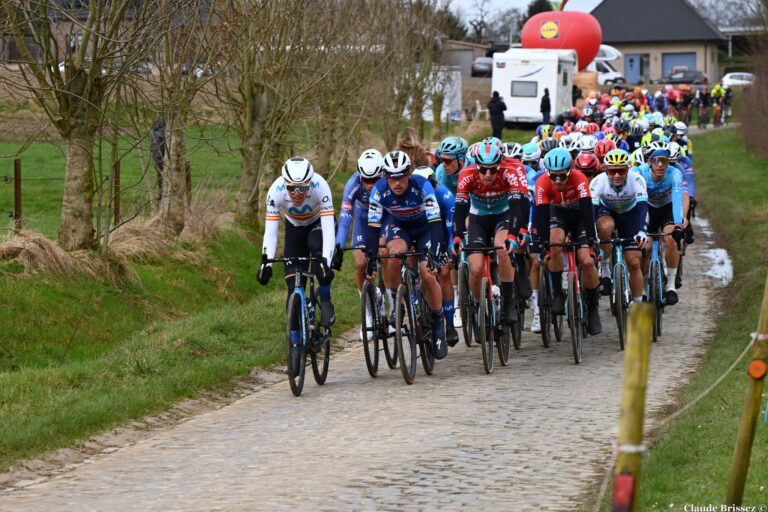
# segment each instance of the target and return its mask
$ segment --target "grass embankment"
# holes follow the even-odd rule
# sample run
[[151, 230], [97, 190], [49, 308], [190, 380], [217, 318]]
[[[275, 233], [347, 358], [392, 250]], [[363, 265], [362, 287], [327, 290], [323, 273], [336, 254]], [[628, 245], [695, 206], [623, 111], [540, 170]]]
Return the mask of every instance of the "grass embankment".
[[[701, 214], [710, 221], [718, 237], [718, 243], [726, 248], [733, 259], [734, 279], [728, 287], [718, 292], [722, 300], [719, 321], [713, 340], [698, 372], [681, 396], [681, 407], [698, 396], [724, 373], [744, 349], [757, 325], [768, 260], [768, 211], [765, 198], [768, 163], [747, 151], [737, 130], [725, 130], [694, 136], [697, 192]], [[731, 374], [705, 398], [676, 420], [653, 447], [644, 463], [641, 476], [641, 510], [684, 510], [685, 504], [702, 505], [722, 503], [725, 497], [729, 472], [747, 381], [746, 367], [751, 358], [748, 354]], [[758, 422], [743, 504], [748, 505], [768, 504], [768, 426], [763, 422], [764, 407]]]

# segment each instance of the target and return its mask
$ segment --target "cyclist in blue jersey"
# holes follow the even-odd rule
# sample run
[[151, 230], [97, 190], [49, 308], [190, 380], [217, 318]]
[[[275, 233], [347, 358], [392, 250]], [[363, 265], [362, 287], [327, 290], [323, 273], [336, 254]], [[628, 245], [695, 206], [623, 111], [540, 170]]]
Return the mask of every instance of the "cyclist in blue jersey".
[[[687, 226], [688, 222], [684, 215], [684, 198], [683, 177], [681, 171], [675, 167], [669, 165], [669, 151], [665, 149], [657, 149], [650, 155], [649, 163], [642, 165], [637, 169], [646, 182], [648, 194], [649, 214], [648, 233], [660, 232], [671, 234], [677, 229], [683, 229]], [[667, 284], [665, 294], [665, 303], [670, 306], [678, 302], [675, 280], [680, 259], [680, 253], [674, 236], [663, 238], [666, 244]]]
[[454, 136], [449, 136], [442, 141], [437, 151], [439, 155], [440, 162], [436, 171], [437, 182], [443, 185], [455, 196], [458, 178], [460, 171], [468, 166], [467, 154], [468, 144], [466, 140], [460, 137]]
[[[392, 255], [407, 252], [413, 245], [418, 252], [430, 253], [434, 266], [439, 267], [442, 233], [440, 210], [435, 192], [431, 184], [423, 177], [410, 175], [411, 166], [409, 157], [404, 152], [392, 151], [384, 157], [383, 171], [385, 178], [376, 183], [371, 191], [368, 215], [368, 227], [366, 235], [366, 248], [369, 255], [377, 254], [380, 231], [386, 215], [388, 220], [386, 243], [388, 252]], [[431, 312], [434, 354], [436, 359], [443, 359], [447, 354], [441, 292], [434, 270], [428, 264], [428, 257], [422, 256], [419, 262], [419, 271], [426, 293], [426, 301]], [[385, 283], [396, 283], [400, 264], [398, 260], [392, 260], [397, 263], [385, 267]], [[374, 272], [373, 261], [369, 261], [366, 275], [370, 278]]]
[[547, 170], [540, 170], [541, 150], [536, 143], [527, 143], [523, 147], [522, 163], [525, 169], [528, 188], [528, 197], [530, 206], [528, 224], [528, 229], [531, 237], [529, 262], [530, 268], [530, 284], [532, 289], [531, 300], [533, 307], [533, 317], [530, 330], [535, 333], [541, 332], [538, 298], [539, 265], [538, 260], [538, 255], [541, 251], [541, 242], [538, 229], [537, 212], [535, 204], [535, 183], [541, 176], [545, 174]]
[[452, 267], [446, 253], [452, 236], [452, 227], [455, 208], [455, 202], [454, 195], [444, 186], [437, 183], [434, 171], [429, 167], [423, 166], [413, 170], [413, 176], [420, 176], [426, 178], [435, 190], [442, 220], [442, 231], [441, 248], [443, 252], [442, 257], [442, 265], [437, 278], [441, 288], [443, 310], [446, 326], [446, 341], [449, 347], [454, 347], [459, 340], [459, 336], [454, 324], [454, 318], [455, 306], [454, 301], [455, 295], [451, 280], [451, 273]]
[[694, 233], [692, 224], [690, 221], [694, 209], [696, 205], [695, 195], [696, 195], [694, 170], [692, 160], [684, 154], [684, 148], [675, 142], [670, 142], [669, 147], [671, 164], [680, 169], [683, 175], [683, 184], [686, 197], [684, 197], [684, 215], [688, 222], [685, 231], [686, 244], [692, 244], [694, 241]]

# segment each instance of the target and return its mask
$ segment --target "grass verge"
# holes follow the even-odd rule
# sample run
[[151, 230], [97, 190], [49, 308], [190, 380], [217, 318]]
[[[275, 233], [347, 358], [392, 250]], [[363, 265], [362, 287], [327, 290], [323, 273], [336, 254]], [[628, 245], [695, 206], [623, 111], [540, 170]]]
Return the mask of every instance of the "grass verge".
[[[737, 130], [723, 130], [695, 136], [696, 186], [701, 213], [710, 221], [721, 245], [726, 248], [733, 259], [734, 279], [728, 287], [721, 290], [722, 304], [720, 320], [710, 347], [696, 376], [682, 392], [680, 406], [690, 402], [722, 375], [744, 349], [757, 325], [768, 260], [768, 211], [765, 198], [765, 177], [768, 172], [768, 163], [747, 151]], [[725, 499], [729, 472], [747, 381], [746, 367], [751, 358], [748, 354], [731, 374], [705, 398], [676, 420], [653, 447], [644, 463], [641, 475], [641, 510], [694, 510], [685, 506], [719, 504]], [[744, 505], [768, 504], [768, 426], [763, 422], [764, 407], [758, 423], [744, 496]], [[610, 499], [606, 499], [602, 509], [610, 510]]]

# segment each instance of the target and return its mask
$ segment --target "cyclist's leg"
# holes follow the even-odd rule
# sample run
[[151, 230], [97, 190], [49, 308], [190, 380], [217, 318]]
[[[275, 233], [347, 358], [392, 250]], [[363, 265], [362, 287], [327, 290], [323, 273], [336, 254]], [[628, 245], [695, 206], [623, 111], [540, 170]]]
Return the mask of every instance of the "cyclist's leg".
[[[311, 230], [315, 225], [320, 226], [320, 220], [315, 224], [308, 226], [296, 226], [285, 220], [284, 247], [284, 255], [286, 258], [295, 257], [304, 257], [309, 256], [309, 249], [307, 243]], [[286, 304], [288, 298], [295, 288], [295, 274], [297, 270], [307, 270], [308, 266], [304, 263], [299, 265], [285, 264], [285, 280], [287, 289]]]
[[[667, 281], [665, 294], [666, 304], [671, 305], [676, 303], [678, 298], [675, 281], [680, 260], [680, 252], [677, 246], [677, 243], [673, 237], [669, 236], [664, 239], [666, 246], [665, 258], [667, 267], [666, 270]], [[672, 221], [663, 228], [664, 233], [670, 234], [676, 229]]]
[[[602, 294], [606, 296], [610, 295], [612, 290], [611, 271], [611, 262], [610, 258], [611, 250], [611, 244], [601, 244], [601, 248], [604, 256], [600, 263], [600, 283]], [[611, 212], [603, 207], [598, 207], [595, 215], [599, 238], [604, 240], [612, 238], [615, 223]]]
[[[487, 247], [493, 239], [492, 235], [495, 223], [489, 222], [494, 220], [494, 216], [478, 216], [469, 214], [467, 248], [476, 248]], [[480, 296], [483, 273], [483, 255], [479, 253], [470, 253], [467, 258], [470, 268], [470, 289], [474, 302], [478, 303], [481, 298]]]
[[[429, 268], [427, 256], [421, 256], [419, 263], [419, 271], [422, 284], [426, 292], [426, 299], [427, 305], [430, 310], [432, 328], [432, 332], [434, 340], [434, 354], [436, 359], [443, 359], [447, 354], [447, 346], [443, 312], [442, 293], [437, 278]], [[431, 226], [425, 226], [413, 235], [415, 239], [417, 252], [428, 252], [431, 241]]]
[[[643, 275], [641, 267], [641, 253], [637, 243], [632, 243], [624, 245], [624, 259], [628, 270], [631, 294], [634, 302], [641, 302], [643, 294]], [[634, 208], [629, 211], [622, 214], [617, 214], [615, 219], [619, 237], [624, 238], [634, 238], [645, 226], [646, 221], [637, 208]]]
[[579, 217], [578, 223], [578, 227], [571, 232], [575, 234], [574, 241], [581, 244], [577, 250], [576, 256], [581, 268], [581, 285], [586, 298], [588, 327], [588, 330], [591, 335], [599, 334], [602, 330], [599, 312], [599, 277], [597, 268], [593, 254], [587, 243], [588, 241], [587, 235], [588, 229], [594, 230], [594, 227], [586, 228]]
[[[405, 231], [395, 224], [390, 224], [387, 229], [386, 250], [389, 255], [394, 255], [407, 252], [410, 245], [410, 237]], [[401, 260], [396, 259], [390, 259], [385, 267], [385, 284], [388, 288], [388, 292], [393, 298], [400, 283]], [[390, 312], [390, 324], [394, 326], [395, 309], [393, 306]]]
[[[552, 282], [552, 314], [556, 315], [560, 315], [564, 314], [565, 308], [562, 284], [562, 274], [564, 266], [563, 261], [563, 247], [551, 247], [548, 265]], [[553, 208], [550, 225], [550, 244], [565, 243], [567, 225], [562, 217], [557, 214], [558, 210]]]
[[538, 290], [539, 280], [539, 262], [538, 257], [541, 252], [541, 242], [538, 229], [537, 209], [533, 212], [533, 221], [531, 225], [530, 268], [530, 274], [529, 274], [532, 290], [531, 301], [533, 308], [533, 315], [531, 327], [531, 332], [540, 332], [539, 304], [538, 300], [539, 288]]
[[498, 270], [504, 307], [504, 321], [507, 323], [514, 323], [518, 321], [517, 304], [514, 303], [514, 285], [515, 271], [509, 256], [504, 248], [508, 233], [508, 218], [503, 216], [496, 221], [494, 237], [494, 246], [503, 248], [496, 251], [498, 266]]
[[[331, 327], [335, 322], [335, 313], [333, 304], [331, 298], [331, 283], [334, 277], [333, 271], [329, 270], [327, 274], [323, 276], [319, 263], [313, 262], [313, 271], [317, 279], [321, 313], [321, 324], [325, 327]], [[319, 221], [313, 225], [308, 235], [307, 240], [308, 254], [314, 257], [322, 257], [323, 240], [322, 229]]]
[[[354, 250], [353, 253], [355, 273], [355, 283], [358, 290], [361, 290], [365, 277], [365, 240], [367, 225], [367, 212], [363, 209], [355, 209], [354, 218], [354, 222], [351, 245], [355, 248], [360, 248], [360, 250]], [[358, 216], [358, 210], [363, 212]]]

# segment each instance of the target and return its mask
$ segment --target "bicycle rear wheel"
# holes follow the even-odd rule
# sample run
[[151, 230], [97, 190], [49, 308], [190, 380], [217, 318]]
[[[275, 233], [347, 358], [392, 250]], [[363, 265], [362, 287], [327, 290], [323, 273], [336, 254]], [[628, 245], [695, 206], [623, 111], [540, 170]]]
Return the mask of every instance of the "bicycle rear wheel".
[[[511, 334], [511, 340], [516, 350], [520, 350], [522, 339], [522, 327], [524, 320], [524, 307], [520, 307], [523, 303], [518, 291], [516, 282], [513, 285], [513, 294], [512, 299], [518, 314], [518, 321], [515, 323], [510, 325], [505, 323], [504, 333]], [[500, 355], [502, 365], [506, 365], [505, 359]], [[504, 339], [502, 338], [499, 345], [504, 342]], [[509, 339], [507, 338], [506, 343], [509, 344]], [[507, 348], [507, 360], [509, 349]]]
[[417, 360], [416, 343], [416, 327], [413, 315], [413, 306], [410, 302], [410, 295], [409, 290], [403, 283], [397, 288], [396, 299], [396, 311], [395, 315], [396, 321], [396, 330], [395, 339], [397, 344], [398, 356], [402, 375], [407, 384], [412, 384], [414, 380], [415, 376]]
[[489, 283], [488, 279], [483, 277], [481, 287], [481, 295], [478, 317], [479, 325], [480, 343], [482, 347], [483, 363], [486, 374], [491, 374], [493, 370], [493, 327], [491, 324], [491, 308], [493, 307], [488, 296], [489, 292]]
[[576, 288], [576, 275], [570, 271], [568, 274], [568, 286], [567, 309], [568, 322], [570, 330], [574, 361], [578, 365], [581, 361], [582, 337], [583, 333], [582, 328], [582, 314], [580, 300]]
[[551, 343], [552, 327], [551, 302], [551, 290], [549, 284], [549, 272], [544, 265], [539, 267], [539, 294], [538, 298], [539, 306], [539, 314], [542, 340], [545, 347], [549, 348]]
[[302, 322], [303, 311], [300, 296], [294, 292], [289, 298], [286, 319], [287, 372], [292, 393], [296, 396], [300, 396], [302, 392], [304, 383], [306, 363], [306, 351], [305, 342], [308, 336], [306, 322]]
[[375, 378], [377, 376], [379, 360], [378, 324], [380, 323], [378, 308], [376, 302], [374, 287], [370, 281], [364, 282], [361, 294], [361, 328], [364, 347], [364, 351], [366, 366], [370, 376]]
[[619, 342], [621, 351], [625, 349], [627, 322], [627, 317], [628, 301], [626, 295], [626, 274], [623, 265], [616, 265], [614, 269], [613, 304], [616, 312], [615, 316], [619, 335]]
[[457, 272], [458, 274], [458, 295], [459, 311], [462, 324], [462, 332], [466, 346], [472, 346], [473, 336], [474, 331], [471, 324], [474, 320], [473, 309], [470, 305], [469, 276], [469, 266], [467, 262], [463, 261], [459, 263]]
[[331, 329], [317, 326], [315, 332], [319, 339], [315, 341], [317, 349], [310, 352], [313, 373], [315, 380], [318, 385], [323, 385], [327, 378], [329, 365], [331, 336]]
[[423, 289], [423, 285], [420, 284], [418, 295], [419, 297], [419, 318], [421, 323], [419, 331], [418, 341], [421, 361], [425, 372], [428, 376], [433, 374], [435, 361], [434, 354], [432, 350], [432, 341], [427, 335], [431, 337], [432, 329], [435, 327], [430, 325], [429, 311]]
[[658, 261], [651, 261], [649, 275], [649, 287], [650, 291], [649, 296], [649, 300], [654, 307], [654, 319], [652, 332], [653, 336], [653, 342], [657, 342], [660, 334], [659, 323], [661, 312], [660, 276], [659, 275], [659, 265]]

